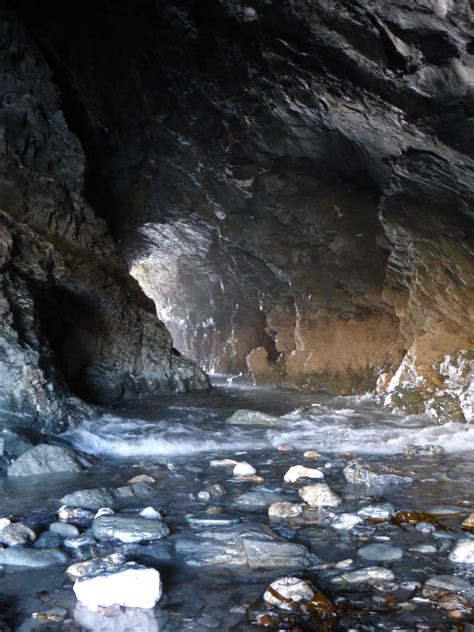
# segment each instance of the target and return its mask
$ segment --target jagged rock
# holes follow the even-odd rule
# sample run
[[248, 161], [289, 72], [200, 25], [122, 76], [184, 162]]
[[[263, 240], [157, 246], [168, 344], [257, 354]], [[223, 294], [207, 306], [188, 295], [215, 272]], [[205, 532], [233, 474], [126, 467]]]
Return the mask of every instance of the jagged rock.
[[8, 476], [15, 477], [22, 477], [59, 472], [80, 472], [83, 468], [79, 459], [75, 453], [70, 449], [64, 447], [42, 444], [29, 449], [25, 452], [8, 467]]
[[298, 490], [299, 495], [306, 503], [312, 507], [337, 506], [341, 504], [342, 499], [330, 489], [328, 485], [324, 483], [320, 483], [303, 487]]
[[130, 500], [146, 498], [155, 494], [154, 490], [146, 482], [141, 482], [117, 488], [95, 488], [75, 491], [62, 497], [59, 501], [67, 506], [74, 508], [78, 508], [92, 511], [114, 506], [125, 500]]
[[450, 560], [456, 563], [465, 564], [474, 564], [474, 539], [463, 539], [458, 541], [449, 556]]
[[302, 504], [296, 504], [288, 502], [274, 502], [269, 506], [268, 511], [268, 515], [270, 519], [286, 519], [294, 517], [301, 516], [303, 512]]
[[351, 530], [357, 525], [363, 522], [362, 518], [355, 514], [346, 513], [342, 513], [337, 516], [331, 523], [331, 527], [332, 527], [338, 530]]
[[280, 578], [272, 582], [263, 595], [263, 600], [269, 604], [285, 610], [294, 610], [294, 604], [304, 601], [310, 601], [314, 595], [314, 591], [310, 585], [305, 581], [296, 577], [289, 576]]
[[99, 540], [117, 539], [125, 543], [137, 543], [150, 540], [157, 540], [169, 534], [169, 529], [163, 521], [156, 520], [139, 517], [116, 514], [112, 515], [103, 515], [95, 518], [92, 527], [94, 535]]
[[0, 528], [0, 543], [9, 546], [24, 545], [35, 540], [36, 539], [36, 535], [34, 531], [22, 523], [12, 523]]
[[75, 583], [73, 588], [78, 600], [89, 608], [108, 607], [114, 604], [121, 606], [133, 608], [151, 608], [157, 603], [161, 596], [162, 590], [160, 575], [157, 570], [141, 566], [130, 562], [120, 567], [89, 576], [80, 577]]
[[405, 456], [423, 456], [438, 455], [443, 454], [447, 451], [441, 446], [429, 444], [425, 445], [408, 445], [404, 447], [403, 452]]
[[192, 537], [181, 536], [176, 542], [176, 552], [184, 559], [185, 563], [191, 566], [205, 566], [212, 565], [228, 567], [242, 567], [258, 569], [291, 568], [299, 569], [308, 567], [312, 562], [312, 557], [304, 546], [288, 542], [278, 537], [264, 526], [251, 523], [221, 527], [215, 527], [198, 532]]
[[344, 476], [349, 483], [356, 484], [362, 484], [368, 486], [381, 486], [397, 484], [407, 484], [412, 483], [414, 479], [411, 477], [405, 476], [392, 472], [388, 467], [380, 468], [376, 471], [368, 464], [361, 463], [357, 461], [351, 461], [343, 470]]

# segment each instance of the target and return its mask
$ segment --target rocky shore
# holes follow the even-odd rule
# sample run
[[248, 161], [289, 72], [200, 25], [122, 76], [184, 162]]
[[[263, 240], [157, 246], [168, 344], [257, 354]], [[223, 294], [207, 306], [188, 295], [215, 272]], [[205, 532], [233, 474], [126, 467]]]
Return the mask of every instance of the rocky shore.
[[[474, 626], [474, 499], [470, 485], [460, 481], [470, 471], [470, 460], [446, 455], [440, 446], [406, 446], [403, 454], [391, 457], [326, 454], [281, 443], [272, 451], [252, 450], [231, 456], [215, 453], [165, 463], [150, 459], [139, 462], [115, 463], [113, 475], [103, 460], [76, 452], [63, 445], [41, 444], [32, 447], [18, 439], [11, 449], [0, 491], [8, 508], [0, 514], [0, 598], [3, 630], [144, 630], [160, 632], [210, 630], [234, 631], [259, 629], [300, 631], [325, 630], [473, 630]], [[13, 491], [26, 490], [32, 479], [50, 481], [52, 492], [25, 510]], [[242, 409], [229, 418], [228, 425], [262, 424], [266, 428], [282, 425], [285, 419]]]

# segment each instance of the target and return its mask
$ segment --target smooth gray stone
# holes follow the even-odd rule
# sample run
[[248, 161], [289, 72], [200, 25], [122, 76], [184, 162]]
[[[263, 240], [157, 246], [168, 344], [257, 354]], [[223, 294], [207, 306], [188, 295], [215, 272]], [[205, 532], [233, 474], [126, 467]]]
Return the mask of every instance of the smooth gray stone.
[[422, 590], [422, 595], [427, 598], [435, 599], [447, 593], [454, 593], [464, 595], [473, 605], [474, 601], [474, 585], [463, 579], [455, 576], [447, 575], [437, 575], [435, 576], [431, 576], [425, 583]]
[[36, 568], [41, 568], [53, 565], [67, 563], [68, 559], [66, 555], [62, 551], [54, 550], [43, 550], [35, 548], [27, 548], [19, 546], [15, 546], [0, 551], [0, 565]]
[[185, 563], [191, 566], [223, 566], [259, 568], [265, 569], [286, 568], [302, 569], [314, 564], [317, 560], [303, 545], [295, 544], [278, 537], [268, 528], [256, 523], [241, 523], [234, 525], [210, 528], [197, 532], [190, 537], [180, 536], [175, 542], [176, 552], [184, 559]]
[[399, 547], [395, 547], [387, 544], [375, 543], [360, 548], [357, 552], [359, 556], [367, 560], [379, 562], [390, 561], [398, 561], [402, 559], [403, 555], [403, 550]]
[[94, 535], [98, 540], [102, 540], [117, 539], [125, 543], [138, 543], [144, 541], [157, 540], [166, 536], [169, 534], [169, 529], [165, 523], [161, 521], [148, 519], [137, 516], [132, 517], [118, 514], [103, 515], [94, 519], [92, 527]]
[[33, 547], [41, 549], [52, 549], [57, 548], [61, 545], [61, 540], [58, 534], [50, 531], [47, 531], [40, 534], [36, 541], [34, 542]]
[[284, 502], [288, 500], [288, 498], [270, 491], [249, 491], [251, 492], [246, 492], [241, 495], [234, 501], [233, 506], [242, 509], [247, 509], [251, 510], [257, 508], [265, 508], [276, 502]]
[[289, 422], [273, 416], [257, 411], [242, 409], [236, 411], [232, 416], [227, 419], [227, 424], [238, 425], [264, 426], [269, 427], [287, 427]]
[[199, 514], [195, 515], [187, 515], [185, 518], [188, 523], [194, 525], [212, 526], [215, 525], [228, 525], [235, 524], [240, 522], [240, 517], [227, 514]]
[[69, 537], [70, 538], [79, 536], [79, 529], [75, 526], [71, 524], [58, 522], [55, 522], [50, 525], [49, 530], [52, 532], [56, 533], [62, 537], [65, 538]]
[[24, 452], [8, 469], [8, 476], [13, 477], [21, 477], [60, 472], [79, 472], [84, 469], [77, 456], [71, 449], [59, 446], [54, 446], [45, 444], [41, 444]]
[[395, 511], [394, 506], [390, 503], [382, 503], [380, 504], [374, 504], [363, 507], [358, 511], [359, 515], [365, 518], [372, 518], [378, 520], [387, 520], [391, 518]]
[[75, 507], [95, 511], [103, 507], [112, 507], [115, 501], [115, 500], [110, 489], [104, 488], [95, 488], [91, 489], [79, 490], [66, 495], [61, 498], [60, 502], [70, 507]]

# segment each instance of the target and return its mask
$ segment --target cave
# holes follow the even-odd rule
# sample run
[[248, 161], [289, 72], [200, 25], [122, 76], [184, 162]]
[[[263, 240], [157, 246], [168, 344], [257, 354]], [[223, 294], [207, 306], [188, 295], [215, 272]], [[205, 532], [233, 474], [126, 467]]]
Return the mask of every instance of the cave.
[[79, 2], [0, 0], [1, 21], [0, 334], [0, 424], [2, 432], [37, 433], [48, 442], [109, 410], [191, 398], [212, 398], [215, 384], [230, 384], [259, 393], [286, 393], [287, 400], [311, 398], [369, 398], [386, 414], [443, 426], [474, 422], [474, 176], [474, 58], [471, 4], [466, 0], [247, 0], [155, 0]]

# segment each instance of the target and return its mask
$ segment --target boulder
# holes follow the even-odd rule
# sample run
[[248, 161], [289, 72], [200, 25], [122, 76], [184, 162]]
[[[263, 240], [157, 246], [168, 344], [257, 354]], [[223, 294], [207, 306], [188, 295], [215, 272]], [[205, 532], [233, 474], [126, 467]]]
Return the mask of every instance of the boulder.
[[28, 450], [19, 456], [8, 469], [8, 476], [13, 477], [22, 477], [60, 472], [79, 472], [84, 469], [77, 456], [71, 449], [59, 446], [54, 446], [45, 444], [41, 444]]

